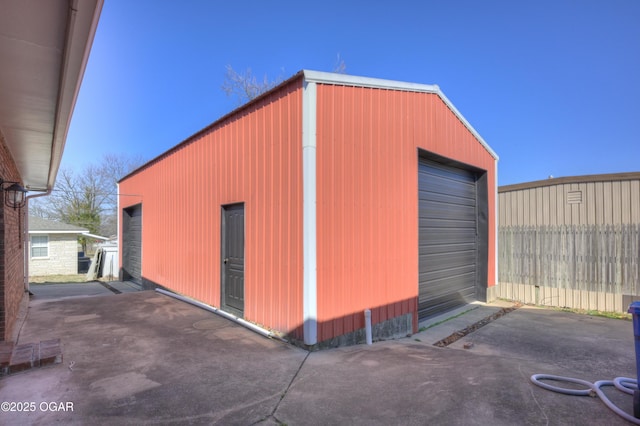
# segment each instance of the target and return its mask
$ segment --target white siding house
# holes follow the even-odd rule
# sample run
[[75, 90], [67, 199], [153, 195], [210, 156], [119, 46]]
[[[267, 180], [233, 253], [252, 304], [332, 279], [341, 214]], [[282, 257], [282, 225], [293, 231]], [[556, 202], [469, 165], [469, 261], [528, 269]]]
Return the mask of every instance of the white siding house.
[[29, 247], [28, 254], [29, 276], [58, 275], [78, 274], [78, 236], [89, 233], [87, 229], [68, 224], [35, 217], [29, 217]]

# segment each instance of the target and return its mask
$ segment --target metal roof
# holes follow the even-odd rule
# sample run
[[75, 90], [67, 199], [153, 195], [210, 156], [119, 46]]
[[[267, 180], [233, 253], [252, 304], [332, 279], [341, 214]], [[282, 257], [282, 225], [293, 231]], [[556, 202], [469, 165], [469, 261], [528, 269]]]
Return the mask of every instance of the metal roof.
[[601, 182], [621, 181], [632, 180], [640, 180], [640, 172], [626, 172], [624, 173], [598, 174], [592, 175], [571, 176], [546, 179], [515, 184], [505, 185], [498, 187], [498, 193], [549, 186], [564, 184], [578, 183]]
[[444, 94], [441, 90], [438, 85], [431, 85], [375, 78], [355, 76], [345, 74], [322, 72], [307, 70], [301, 71], [306, 81], [314, 82], [324, 84], [346, 85], [348, 86], [378, 88], [382, 89], [417, 92], [432, 93], [437, 95], [489, 153], [496, 160], [500, 159], [497, 154], [471, 125]]
[[53, 187], [60, 163], [72, 114], [104, 0], [8, 0], [2, 2], [2, 12], [0, 16], [0, 111], [0, 138], [4, 139], [16, 163], [24, 186], [31, 191], [49, 191]]
[[447, 106], [495, 160], [499, 159], [497, 154], [462, 115], [440, 89], [439, 86], [382, 79], [308, 70], [301, 70], [268, 91], [260, 95], [221, 117], [176, 145], [120, 178], [118, 182], [121, 182], [169, 155], [195, 140], [198, 136], [242, 111], [275, 91], [279, 90], [293, 81], [300, 78], [307, 82], [313, 82], [323, 84], [330, 84], [360, 87], [367, 87], [394, 90], [430, 93], [436, 94]]
[[29, 233], [71, 233], [84, 234], [90, 231], [87, 229], [57, 221], [40, 218], [41, 217], [30, 216], [28, 220]]

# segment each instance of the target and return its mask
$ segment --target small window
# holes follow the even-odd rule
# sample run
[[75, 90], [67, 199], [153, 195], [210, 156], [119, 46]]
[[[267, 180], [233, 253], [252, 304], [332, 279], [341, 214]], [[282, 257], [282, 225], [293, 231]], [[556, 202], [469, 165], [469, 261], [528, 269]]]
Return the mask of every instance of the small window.
[[44, 257], [48, 257], [48, 236], [31, 236], [31, 258]]
[[582, 191], [570, 191], [568, 192], [567, 193], [567, 202], [570, 204], [578, 204], [582, 203]]

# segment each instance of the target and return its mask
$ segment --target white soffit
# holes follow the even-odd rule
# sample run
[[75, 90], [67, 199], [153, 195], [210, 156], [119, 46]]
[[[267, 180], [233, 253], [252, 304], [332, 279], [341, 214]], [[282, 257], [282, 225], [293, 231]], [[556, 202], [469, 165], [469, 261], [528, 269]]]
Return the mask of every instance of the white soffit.
[[46, 191], [52, 188], [58, 171], [73, 110], [104, 0], [3, 0], [0, 15], [0, 127], [0, 134], [11, 152], [22, 178], [24, 186], [33, 191]]

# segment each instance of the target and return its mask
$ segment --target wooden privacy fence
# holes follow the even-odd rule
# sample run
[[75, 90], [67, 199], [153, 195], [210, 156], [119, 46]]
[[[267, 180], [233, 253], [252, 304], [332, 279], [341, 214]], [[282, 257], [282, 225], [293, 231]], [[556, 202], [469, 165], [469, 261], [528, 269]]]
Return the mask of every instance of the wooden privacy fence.
[[[499, 228], [499, 284], [498, 296], [511, 298], [527, 302], [541, 303], [551, 305], [603, 310], [620, 310], [630, 296], [640, 296], [640, 224], [622, 225], [599, 225], [521, 226]], [[611, 309], [611, 301], [602, 309], [603, 302], [584, 302], [584, 299], [620, 297], [615, 303], [615, 309]], [[562, 300], [567, 298], [581, 300], [575, 303]], [[558, 300], [549, 301], [549, 295]]]

